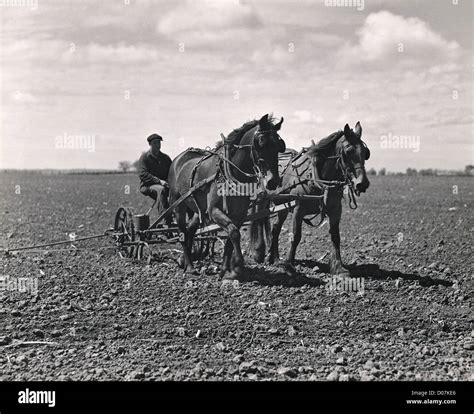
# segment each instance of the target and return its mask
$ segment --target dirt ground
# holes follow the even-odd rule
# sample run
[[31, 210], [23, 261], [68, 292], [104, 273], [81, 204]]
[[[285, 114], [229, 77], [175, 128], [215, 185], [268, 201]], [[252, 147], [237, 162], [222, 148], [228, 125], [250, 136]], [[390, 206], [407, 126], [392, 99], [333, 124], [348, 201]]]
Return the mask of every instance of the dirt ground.
[[[75, 244], [76, 249], [27, 252], [0, 255], [0, 275], [5, 281], [23, 277], [38, 281], [37, 295], [0, 286], [0, 380], [364, 380], [474, 380], [470, 367], [474, 343], [471, 306], [472, 290], [472, 234], [473, 180], [467, 177], [372, 177], [369, 191], [358, 199], [359, 208], [352, 212], [345, 203], [341, 226], [343, 261], [363, 286], [363, 293], [328, 290], [327, 259], [317, 260], [332, 249], [326, 225], [319, 229], [304, 227], [303, 239], [297, 254], [296, 275], [289, 275], [280, 268], [257, 266], [247, 258], [247, 274], [244, 282], [222, 285], [215, 269], [221, 257], [199, 263], [200, 276], [184, 276], [176, 263], [178, 245], [164, 246], [162, 261], [145, 262], [121, 259], [111, 247], [114, 242], [108, 238]], [[120, 205], [134, 206], [137, 212], [145, 212], [152, 203], [138, 192], [136, 175], [47, 175], [23, 173], [0, 173], [0, 243], [12, 247], [66, 239], [71, 232], [79, 237], [99, 233], [112, 226], [115, 212]], [[289, 246], [288, 220], [281, 236], [283, 254]]]

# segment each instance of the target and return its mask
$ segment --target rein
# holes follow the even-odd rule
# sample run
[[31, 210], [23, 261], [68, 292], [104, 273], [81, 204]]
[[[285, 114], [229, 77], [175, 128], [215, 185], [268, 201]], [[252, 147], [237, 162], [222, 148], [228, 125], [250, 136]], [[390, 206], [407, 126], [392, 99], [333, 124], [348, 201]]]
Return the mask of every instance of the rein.
[[[245, 196], [248, 194], [241, 194], [236, 188], [240, 182], [240, 181], [235, 178], [230, 169], [229, 166], [233, 167], [242, 175], [251, 179], [256, 179], [260, 186], [264, 189], [263, 174], [258, 162], [255, 159], [256, 150], [255, 150], [253, 140], [252, 144], [232, 144], [232, 146], [238, 150], [245, 149], [250, 149], [250, 156], [254, 173], [249, 173], [244, 171], [233, 162], [228, 155], [229, 145], [225, 142], [226, 138], [221, 132], [221, 137], [223, 141], [223, 151], [216, 151], [208, 147], [203, 150], [204, 155], [195, 165], [191, 174], [190, 186], [193, 187], [194, 177], [202, 161], [212, 156], [216, 156], [218, 158], [217, 163], [217, 168], [221, 173], [224, 180], [227, 184], [235, 186], [234, 191], [240, 195]], [[227, 204], [226, 197], [224, 194], [223, 198], [224, 210], [227, 211]], [[199, 212], [200, 221], [202, 222], [201, 212], [197, 203], [197, 200], [193, 197]], [[218, 176], [214, 176], [214, 180], [218, 180]]]
[[349, 208], [354, 210], [358, 207], [355, 195], [355, 191], [352, 182], [350, 178], [350, 171], [345, 161], [344, 152], [343, 148], [339, 148], [338, 154], [322, 158], [327, 159], [336, 159], [336, 168], [342, 172], [345, 181], [332, 181], [324, 180], [320, 179], [316, 167], [312, 162], [313, 177], [312, 181], [325, 192], [330, 188], [335, 188], [340, 187], [347, 186], [348, 190]]
[[[297, 175], [289, 174], [289, 175], [299, 179], [299, 182], [292, 185], [282, 190], [282, 192], [306, 182], [311, 182], [323, 192], [321, 196], [323, 205], [327, 204], [326, 203], [329, 189], [347, 186], [348, 190], [349, 205], [350, 209], [357, 209], [357, 204], [353, 184], [350, 178], [350, 171], [345, 161], [343, 148], [341, 148], [336, 155], [328, 156], [323, 156], [324, 160], [335, 159], [336, 161], [336, 169], [341, 171], [344, 179], [343, 181], [337, 180], [327, 180], [321, 179], [316, 167], [316, 166], [308, 157], [306, 161], [310, 163], [310, 167], [308, 167], [303, 171], [301, 175]], [[303, 180], [300, 180], [301, 176], [311, 167], [311, 178]], [[289, 163], [293, 169], [297, 171], [297, 168], [303, 165], [306, 162], [304, 161], [297, 166], [291, 162]]]

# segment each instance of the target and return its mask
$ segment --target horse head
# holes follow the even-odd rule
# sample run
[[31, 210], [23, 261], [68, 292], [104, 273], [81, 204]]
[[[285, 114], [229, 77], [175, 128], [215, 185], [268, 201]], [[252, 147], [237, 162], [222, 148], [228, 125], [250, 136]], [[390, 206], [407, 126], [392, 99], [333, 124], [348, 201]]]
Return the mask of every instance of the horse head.
[[370, 155], [370, 151], [366, 144], [361, 140], [362, 132], [362, 127], [358, 121], [353, 131], [347, 123], [344, 128], [344, 135], [337, 141], [336, 148], [337, 153], [340, 157], [342, 167], [350, 179], [357, 196], [366, 191], [370, 183], [367, 177], [365, 166], [365, 161], [369, 159]]
[[253, 147], [258, 157], [258, 163], [267, 174], [266, 182], [266, 187], [270, 190], [276, 189], [280, 181], [278, 166], [278, 153], [281, 153], [285, 151], [286, 147], [285, 143], [278, 133], [284, 120], [283, 116], [278, 123], [274, 123], [272, 118], [267, 113], [259, 120], [257, 125], [256, 125], [253, 137]]

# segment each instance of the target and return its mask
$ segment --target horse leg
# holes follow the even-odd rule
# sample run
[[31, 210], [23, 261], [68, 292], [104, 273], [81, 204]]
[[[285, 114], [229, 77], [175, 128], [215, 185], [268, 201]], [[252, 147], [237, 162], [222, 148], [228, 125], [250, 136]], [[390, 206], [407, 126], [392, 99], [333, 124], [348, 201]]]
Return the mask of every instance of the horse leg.
[[302, 211], [300, 205], [297, 205], [294, 211], [293, 216], [292, 235], [291, 240], [291, 244], [290, 249], [287, 260], [289, 264], [293, 265], [297, 248], [301, 239], [302, 231], [302, 223], [304, 216]]
[[268, 263], [273, 264], [275, 260], [279, 261], [279, 236], [283, 225], [288, 215], [288, 210], [284, 210], [278, 213], [278, 218], [277, 222], [273, 225], [271, 233], [271, 242], [269, 250]]
[[176, 213], [177, 219], [177, 223], [180, 233], [180, 242], [182, 246], [183, 250], [183, 255], [184, 261], [183, 266], [186, 274], [197, 274], [193, 266], [191, 255], [191, 253], [188, 247], [189, 245], [189, 235], [186, 223], [186, 215], [187, 211], [185, 204], [178, 206]]
[[[269, 219], [267, 216], [266, 218], [255, 220], [251, 222], [250, 229], [250, 249], [253, 258], [256, 263], [263, 263], [265, 259], [265, 252], [266, 248], [265, 237], [265, 230], [269, 223]], [[256, 204], [256, 206], [252, 209], [252, 212], [257, 213], [265, 209], [268, 203], [264, 200]]]
[[328, 211], [329, 223], [329, 232], [331, 236], [331, 240], [334, 248], [334, 256], [330, 260], [329, 264], [330, 268], [330, 272], [339, 276], [349, 276], [348, 270], [343, 267], [341, 258], [340, 249], [340, 233], [339, 228], [340, 220], [342, 212], [342, 205], [339, 205]]
[[225, 243], [224, 249], [223, 258], [220, 274], [221, 279], [227, 273], [225, 272], [230, 272], [231, 268], [231, 260], [233, 248], [233, 245], [230, 239], [227, 239]]
[[265, 251], [264, 228], [264, 224], [261, 220], [257, 220], [254, 224], [256, 226], [257, 238], [257, 242], [255, 246], [253, 248], [253, 259], [254, 259], [256, 263], [263, 263], [264, 261], [265, 255]]
[[210, 215], [214, 222], [218, 224], [222, 228], [226, 231], [232, 244], [234, 252], [234, 256], [231, 261], [231, 273], [224, 276], [224, 279], [237, 279], [243, 271], [243, 263], [244, 263], [242, 251], [241, 252], [240, 238], [241, 238], [239, 229], [226, 214], [216, 207], [213, 207], [210, 212]]
[[192, 254], [193, 240], [200, 223], [199, 218], [199, 214], [195, 212], [190, 221], [187, 225], [187, 235], [188, 251]]

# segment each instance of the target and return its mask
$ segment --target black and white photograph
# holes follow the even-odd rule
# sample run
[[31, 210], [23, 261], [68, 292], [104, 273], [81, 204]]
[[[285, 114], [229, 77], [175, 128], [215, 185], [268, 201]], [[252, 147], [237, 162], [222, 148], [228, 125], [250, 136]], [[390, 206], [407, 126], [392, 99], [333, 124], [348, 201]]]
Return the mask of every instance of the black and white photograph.
[[473, 311], [472, 210], [474, 201], [473, 78], [473, 1], [467, 0], [0, 0], [0, 413], [90, 407], [116, 393], [116, 404], [133, 401], [132, 389], [146, 398], [198, 398], [194, 387], [202, 387], [201, 399], [224, 391], [235, 398], [294, 398], [285, 392], [304, 393], [306, 400], [337, 403], [347, 397], [355, 409], [373, 399], [404, 411], [472, 409]]

